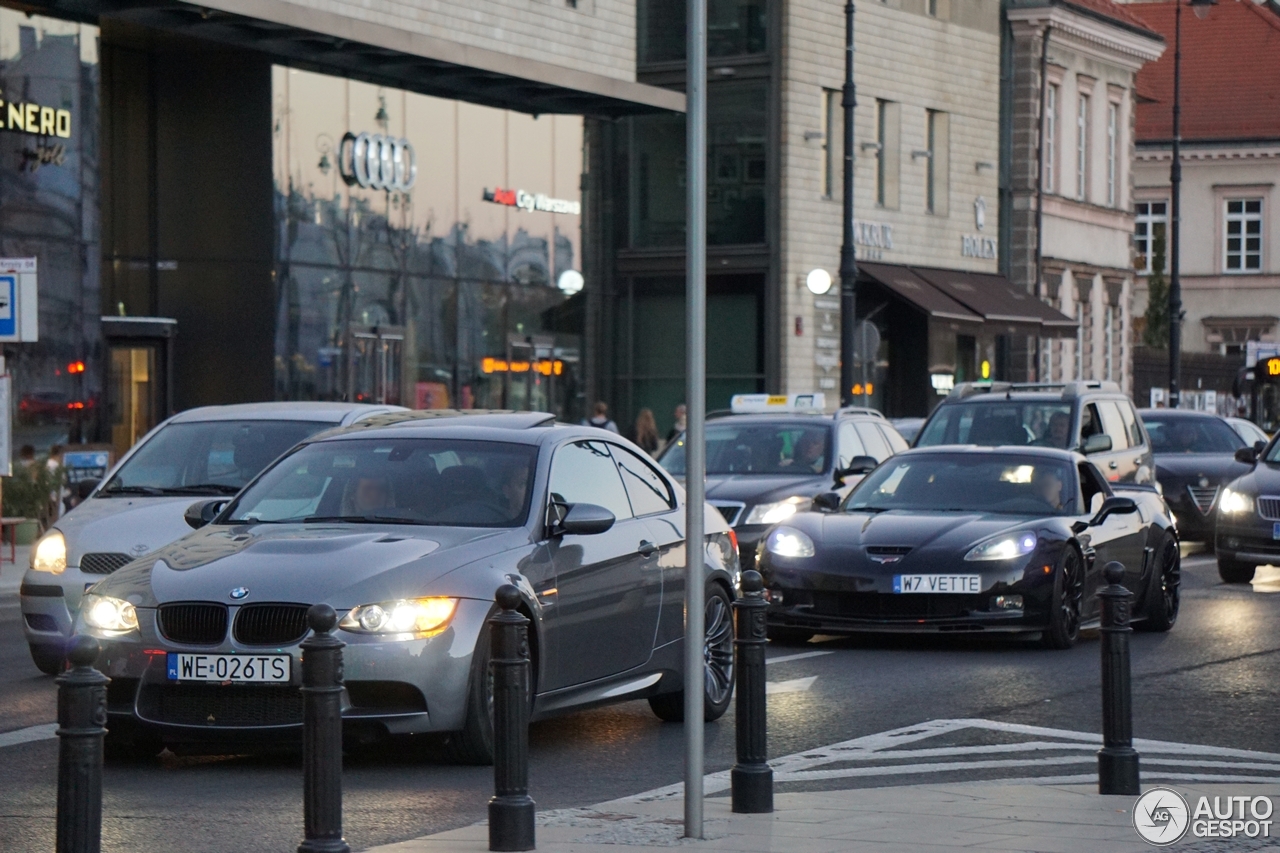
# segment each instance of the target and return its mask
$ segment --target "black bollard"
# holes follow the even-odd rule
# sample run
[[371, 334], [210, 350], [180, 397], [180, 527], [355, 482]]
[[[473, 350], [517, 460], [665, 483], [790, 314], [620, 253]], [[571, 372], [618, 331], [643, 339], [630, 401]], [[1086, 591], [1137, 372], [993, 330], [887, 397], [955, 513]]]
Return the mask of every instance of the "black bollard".
[[528, 792], [528, 741], [530, 673], [528, 633], [529, 620], [517, 610], [522, 598], [516, 586], [505, 584], [496, 591], [495, 599], [502, 610], [490, 619], [491, 659], [493, 679], [494, 795], [489, 802], [489, 850], [494, 851], [523, 851], [535, 849], [535, 804]]
[[773, 781], [772, 770], [767, 763], [767, 721], [765, 653], [767, 639], [766, 616], [767, 604], [763, 597], [763, 577], [753, 569], [743, 573], [741, 581], [743, 597], [734, 603], [736, 619], [735, 649], [736, 691], [736, 735], [737, 761], [731, 771], [732, 811], [736, 813], [769, 813], [773, 811]]
[[315, 604], [308, 609], [307, 620], [313, 634], [302, 642], [302, 693], [304, 706], [303, 745], [304, 819], [305, 838], [298, 848], [299, 853], [349, 853], [350, 848], [343, 837], [342, 772], [343, 751], [341, 702], [343, 674], [342, 648], [346, 645], [331, 633], [338, 622], [336, 612], [328, 604]]
[[56, 825], [56, 853], [99, 853], [101, 842], [104, 743], [106, 717], [106, 687], [111, 679], [92, 667], [100, 652], [100, 646], [93, 637], [79, 635], [72, 639], [68, 656], [72, 668], [57, 677], [58, 692], [59, 756]]
[[1132, 704], [1130, 674], [1130, 622], [1132, 593], [1120, 584], [1124, 576], [1124, 565], [1113, 560], [1104, 567], [1104, 576], [1108, 584], [1097, 593], [1101, 601], [1101, 652], [1103, 731], [1104, 746], [1098, 754], [1099, 794], [1140, 795], [1139, 755], [1132, 745]]

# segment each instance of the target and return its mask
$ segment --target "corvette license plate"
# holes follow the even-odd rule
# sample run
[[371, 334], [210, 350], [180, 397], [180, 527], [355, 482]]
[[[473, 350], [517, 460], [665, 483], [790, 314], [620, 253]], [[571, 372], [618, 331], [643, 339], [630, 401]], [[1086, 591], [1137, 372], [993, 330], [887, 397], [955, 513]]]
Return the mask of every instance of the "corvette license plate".
[[167, 678], [172, 681], [226, 682], [245, 683], [289, 683], [291, 673], [291, 655], [246, 655], [167, 653]]
[[960, 593], [964, 594], [981, 592], [980, 576], [972, 575], [922, 574], [924, 575], [895, 575], [893, 579], [893, 590], [894, 594], [919, 593], [925, 594], [950, 593]]

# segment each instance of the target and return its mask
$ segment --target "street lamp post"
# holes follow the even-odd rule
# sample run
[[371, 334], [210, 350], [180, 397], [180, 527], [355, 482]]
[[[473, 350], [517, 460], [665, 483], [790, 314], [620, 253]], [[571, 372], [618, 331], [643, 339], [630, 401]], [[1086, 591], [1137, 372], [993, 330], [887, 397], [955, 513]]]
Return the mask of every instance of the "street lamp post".
[[840, 406], [853, 405], [854, 365], [856, 318], [856, 281], [858, 273], [854, 245], [854, 121], [856, 102], [856, 88], [854, 82], [854, 3], [850, 0], [846, 3], [845, 78], [842, 95], [843, 119], [843, 236], [839, 274], [841, 286], [841, 329]]
[[[1175, 41], [1173, 86], [1172, 127], [1170, 229], [1170, 281], [1168, 306], [1169, 326], [1169, 408], [1177, 409], [1180, 405], [1180, 369], [1182, 308], [1180, 274], [1180, 206], [1181, 176], [1180, 147], [1180, 120], [1181, 10], [1184, 0], [1175, 0]], [[1217, 0], [1187, 0], [1197, 18], [1204, 19]]]

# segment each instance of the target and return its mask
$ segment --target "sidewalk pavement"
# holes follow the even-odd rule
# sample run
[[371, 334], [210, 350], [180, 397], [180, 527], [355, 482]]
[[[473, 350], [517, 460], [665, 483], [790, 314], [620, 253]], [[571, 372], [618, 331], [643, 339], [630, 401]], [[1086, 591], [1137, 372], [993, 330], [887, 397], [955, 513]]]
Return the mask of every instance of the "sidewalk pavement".
[[3, 551], [3, 561], [0, 565], [0, 596], [11, 594], [16, 595], [20, 587], [22, 578], [28, 566], [30, 546], [16, 546], [15, 551], [16, 562], [9, 562], [9, 547], [7, 543], [0, 546]]
[[[942, 853], [949, 851], [1026, 851], [1030, 853], [1135, 853], [1156, 849], [1139, 838], [1130, 815], [1137, 797], [1097, 795], [1096, 785], [1059, 785], [1013, 782], [974, 782], [777, 794], [774, 813], [766, 815], [732, 815], [727, 796], [706, 798], [704, 840], [683, 839], [683, 799], [644, 800], [643, 795], [583, 808], [539, 813], [536, 839], [538, 850], [556, 853], [620, 853], [620, 849], [657, 850], [678, 847], [692, 851], [751, 853]], [[477, 853], [488, 850], [487, 824], [480, 824], [404, 842], [373, 848], [367, 853]], [[1193, 839], [1190, 833], [1170, 849], [1179, 853], [1236, 853], [1240, 851], [1280, 851], [1280, 839]], [[1174, 786], [1193, 806], [1199, 796], [1256, 795], [1280, 796], [1280, 786], [1179, 784]]]

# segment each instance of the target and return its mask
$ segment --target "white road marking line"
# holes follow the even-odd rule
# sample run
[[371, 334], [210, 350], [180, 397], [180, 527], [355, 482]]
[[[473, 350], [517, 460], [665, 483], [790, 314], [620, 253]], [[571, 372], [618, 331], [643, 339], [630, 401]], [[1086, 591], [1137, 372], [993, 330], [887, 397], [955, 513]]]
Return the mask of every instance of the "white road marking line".
[[816, 675], [809, 677], [777, 682], [766, 682], [766, 694], [771, 695], [775, 694], [805, 692], [809, 690], [817, 679]]
[[55, 738], [58, 727], [57, 723], [51, 723], [0, 733], [0, 748]]
[[828, 655], [835, 653], [831, 651], [812, 651], [768, 658], [764, 662], [768, 665]]

